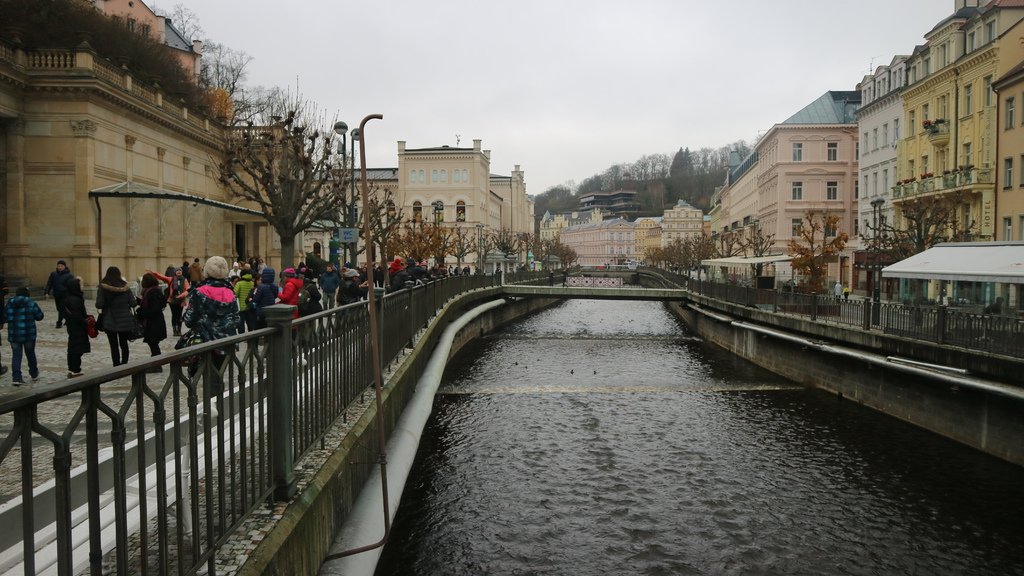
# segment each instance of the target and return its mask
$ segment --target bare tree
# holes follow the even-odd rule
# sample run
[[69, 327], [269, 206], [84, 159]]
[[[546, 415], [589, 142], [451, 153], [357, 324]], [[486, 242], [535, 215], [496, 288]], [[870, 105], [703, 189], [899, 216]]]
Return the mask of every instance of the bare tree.
[[[367, 258], [368, 263], [371, 260], [385, 262], [399, 252], [400, 238], [402, 229], [403, 217], [401, 208], [396, 208], [393, 191], [376, 186], [369, 190], [369, 206], [365, 209], [369, 210], [370, 223], [374, 240], [376, 252], [373, 258]], [[362, 230], [360, 234], [363, 239], [364, 249], [367, 242]], [[346, 210], [351, 208], [344, 204]], [[358, 203], [358, 195], [355, 199]]]
[[270, 126], [248, 126], [237, 128], [229, 135], [223, 155], [218, 164], [221, 182], [235, 197], [255, 205], [263, 214], [280, 238], [282, 267], [291, 266], [294, 260], [296, 236], [316, 222], [335, 218], [337, 207], [345, 195], [345, 188], [334, 184], [331, 178], [332, 131], [322, 131], [309, 123], [317, 121], [317, 117], [307, 105], [304, 112], [289, 112], [285, 118]]
[[792, 267], [808, 277], [808, 289], [814, 293], [824, 290], [824, 283], [829, 261], [833, 260], [844, 248], [848, 240], [848, 235], [844, 232], [839, 232], [837, 228], [841, 218], [838, 214], [818, 213], [809, 209], [805, 214], [803, 223], [796, 238], [789, 240], [789, 250], [793, 256]]
[[[757, 258], [770, 255], [775, 247], [775, 234], [765, 234], [759, 226], [754, 226], [750, 235], [746, 236], [742, 241], [743, 254]], [[752, 271], [757, 278], [763, 274], [764, 263], [751, 264]]]
[[471, 228], [457, 225], [452, 230], [452, 240], [451, 255], [455, 257], [457, 261], [457, 266], [461, 269], [466, 257], [477, 249], [478, 242], [474, 234], [471, 233]]
[[883, 254], [887, 261], [896, 262], [928, 249], [941, 242], [963, 240], [969, 239], [977, 228], [976, 221], [964, 222], [962, 216], [968, 204], [965, 196], [961, 191], [952, 194], [921, 196], [903, 201], [899, 206], [900, 223], [884, 221], [877, 223], [867, 223], [865, 227], [870, 231], [869, 244]]

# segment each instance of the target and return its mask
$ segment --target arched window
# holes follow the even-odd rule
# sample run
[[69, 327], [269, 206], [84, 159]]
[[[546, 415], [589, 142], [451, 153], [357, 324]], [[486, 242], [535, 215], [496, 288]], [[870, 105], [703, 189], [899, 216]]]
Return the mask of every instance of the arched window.
[[436, 170], [432, 170], [431, 173], [431, 182], [433, 183], [437, 183], [438, 181], [438, 171]]
[[410, 177], [409, 179], [411, 183], [416, 183], [417, 181], [417, 172], [415, 169], [411, 170], [410, 171]]
[[456, 222], [466, 222], [466, 207], [465, 202], [460, 200], [456, 204]]
[[439, 179], [440, 183], [447, 183], [448, 179], [447, 170], [443, 169], [440, 172], [440, 174]]
[[413, 204], [413, 222], [422, 222], [422, 203], [419, 201], [415, 201]]
[[419, 183], [425, 184], [426, 182], [425, 170], [421, 169], [420, 169], [418, 173], [418, 179]]
[[461, 177], [462, 175], [461, 170], [454, 170], [453, 173], [453, 182], [456, 183], [461, 183], [462, 179]]
[[386, 206], [386, 211], [389, 222], [390, 221], [394, 220], [397, 215], [396, 207], [392, 200], [388, 200]]

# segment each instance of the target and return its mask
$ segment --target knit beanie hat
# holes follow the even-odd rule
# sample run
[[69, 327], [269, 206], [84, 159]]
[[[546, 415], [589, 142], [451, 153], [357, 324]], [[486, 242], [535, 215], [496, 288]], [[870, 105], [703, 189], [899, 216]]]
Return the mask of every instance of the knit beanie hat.
[[205, 277], [210, 278], [215, 278], [224, 279], [228, 276], [229, 268], [227, 261], [223, 257], [217, 256], [213, 256], [208, 259], [205, 264], [203, 270]]
[[273, 284], [276, 279], [276, 274], [274, 269], [268, 266], [263, 269], [260, 277], [261, 283], [266, 284]]
[[286, 268], [282, 271], [282, 275], [285, 277], [295, 277], [296, 273], [294, 268], [288, 267], [290, 268]]

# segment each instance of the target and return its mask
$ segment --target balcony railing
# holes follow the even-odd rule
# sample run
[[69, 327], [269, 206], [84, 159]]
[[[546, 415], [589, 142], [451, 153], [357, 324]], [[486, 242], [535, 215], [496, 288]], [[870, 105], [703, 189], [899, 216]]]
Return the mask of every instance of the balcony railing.
[[935, 175], [896, 185], [892, 187], [892, 196], [894, 200], [904, 199], [928, 193], [949, 191], [980, 184], [993, 184], [993, 172], [991, 168], [972, 168], [953, 171], [946, 174]]

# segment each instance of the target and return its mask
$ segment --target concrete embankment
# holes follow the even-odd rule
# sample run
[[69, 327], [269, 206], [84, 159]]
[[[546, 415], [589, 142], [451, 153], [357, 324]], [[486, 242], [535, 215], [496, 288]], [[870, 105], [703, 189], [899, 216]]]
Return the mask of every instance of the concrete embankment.
[[687, 302], [670, 304], [670, 308], [700, 337], [773, 372], [804, 385], [822, 389], [888, 414], [1018, 465], [1024, 465], [1024, 389], [1019, 384], [1024, 365], [1019, 359], [989, 355], [841, 326], [816, 323], [694, 296]]

